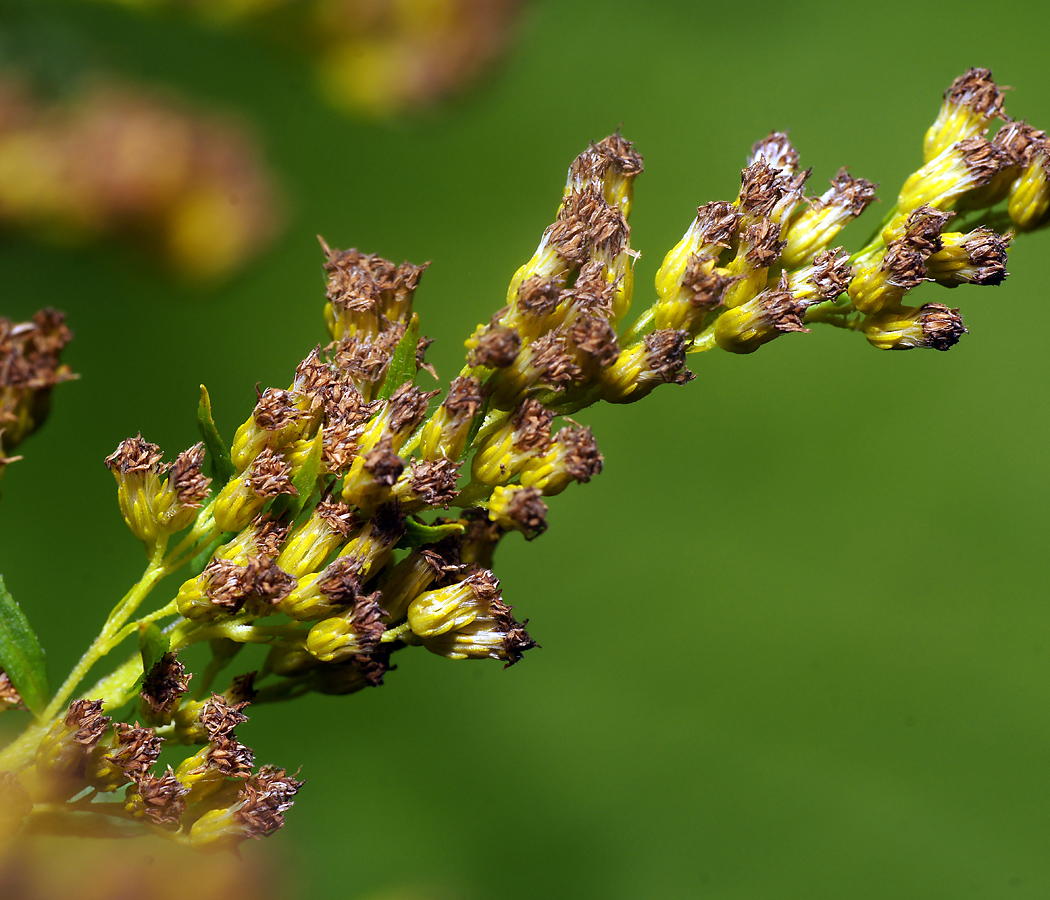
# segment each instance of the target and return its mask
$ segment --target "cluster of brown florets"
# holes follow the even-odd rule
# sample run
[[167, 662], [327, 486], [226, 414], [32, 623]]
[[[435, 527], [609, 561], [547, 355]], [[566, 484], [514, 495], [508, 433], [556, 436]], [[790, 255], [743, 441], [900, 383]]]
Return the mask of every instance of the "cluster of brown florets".
[[[252, 751], [238, 741], [233, 729], [248, 719], [242, 712], [252, 692], [250, 679], [238, 679], [225, 696], [216, 694], [205, 702], [180, 702], [190, 680], [179, 662], [169, 653], [157, 661], [144, 680], [140, 710], [151, 725], [116, 723], [103, 713], [102, 700], [74, 700], [65, 715], [51, 727], [36, 751], [35, 776], [29, 792], [18, 781], [7, 786], [25, 817], [37, 802], [64, 802], [87, 791], [89, 795], [78, 800], [78, 810], [142, 825], [176, 835], [194, 848], [232, 848], [245, 839], [267, 837], [283, 825], [283, 815], [302, 783], [276, 767], [264, 766], [255, 771]], [[162, 725], [181, 743], [198, 743], [204, 746], [173, 770], [171, 766], [155, 772], [163, 741], [156, 731]], [[96, 794], [110, 794], [124, 789], [123, 802], [96, 807], [90, 802]]]
[[0, 316], [0, 475], [8, 463], [15, 461], [19, 457], [7, 457], [4, 451], [13, 449], [41, 425], [49, 412], [51, 392], [55, 385], [75, 377], [68, 366], [60, 363], [61, 353], [72, 337], [62, 313], [47, 309], [37, 313], [30, 322], [17, 323]]

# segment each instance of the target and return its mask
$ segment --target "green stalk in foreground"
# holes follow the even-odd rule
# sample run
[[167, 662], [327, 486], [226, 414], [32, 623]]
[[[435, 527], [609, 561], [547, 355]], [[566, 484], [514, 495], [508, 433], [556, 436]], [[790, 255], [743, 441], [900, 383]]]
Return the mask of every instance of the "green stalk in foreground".
[[[878, 349], [950, 349], [965, 331], [958, 310], [941, 304], [907, 305], [908, 293], [924, 280], [948, 286], [1002, 283], [1010, 239], [990, 226], [1007, 218], [1018, 232], [1044, 224], [1050, 202], [1050, 146], [1046, 134], [1005, 115], [1002, 95], [986, 70], [971, 69], [952, 84], [925, 142], [924, 159], [867, 245], [851, 254], [834, 244], [837, 233], [873, 201], [876, 185], [840, 170], [820, 196], [805, 196], [808, 172], [784, 134], [774, 133], [754, 145], [735, 201], [706, 203], [656, 273], [656, 301], [625, 329], [634, 289], [628, 218], [642, 159], [619, 133], [590, 146], [572, 164], [558, 210], [532, 258], [512, 277], [505, 306], [468, 338], [466, 364], [442, 398], [414, 383], [427, 363], [412, 300], [425, 268], [324, 245], [330, 344], [303, 359], [287, 388], [267, 388], [228, 449], [214, 427], [206, 390], [197, 413], [203, 441], [164, 466], [160, 449], [139, 437], [128, 439], [105, 461], [117, 480], [119, 506], [130, 529], [146, 546], [149, 565], [51, 702], [31, 702], [37, 719], [0, 755], [0, 828], [65, 832], [155, 831], [197, 848], [224, 848], [277, 831], [301, 783], [281, 768], [260, 767], [234, 733], [249, 702], [288, 700], [310, 692], [347, 694], [382, 683], [393, 653], [417, 646], [449, 659], [497, 659], [510, 666], [536, 645], [503, 598], [492, 564], [495, 547], [512, 530], [531, 540], [546, 530], [546, 499], [601, 472], [603, 460], [590, 429], [569, 420], [555, 432], [554, 422], [598, 402], [633, 403], [664, 383], [688, 383], [687, 354], [719, 349], [740, 354], [818, 322], [860, 332]], [[33, 672], [32, 632], [18, 624], [0, 642], [4, 703], [16, 705]], [[261, 671], [239, 671], [221, 694], [210, 690], [247, 642], [270, 648]], [[140, 649], [86, 691], [80, 683], [91, 668], [136, 633]], [[179, 570], [183, 581], [151, 613], [139, 614], [157, 584]], [[177, 656], [194, 643], [208, 646], [211, 660], [193, 677]], [[174, 767], [158, 768], [162, 744], [188, 747]], [[5, 616], [19, 624], [17, 606], [4, 594]], [[946, 230], [961, 217], [967, 229]]]

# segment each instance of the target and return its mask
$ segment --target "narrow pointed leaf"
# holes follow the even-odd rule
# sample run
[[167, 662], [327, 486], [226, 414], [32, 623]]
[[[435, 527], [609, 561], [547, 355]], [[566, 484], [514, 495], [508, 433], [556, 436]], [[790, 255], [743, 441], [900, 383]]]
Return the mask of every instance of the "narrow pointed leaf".
[[416, 353], [419, 337], [419, 320], [417, 314], [413, 314], [412, 318], [401, 339], [395, 348], [381, 389], [378, 395], [378, 399], [388, 399], [398, 387], [405, 383], [413, 380], [417, 372], [416, 361]]
[[0, 576], [0, 666], [6, 673], [28, 709], [38, 715], [46, 706], [49, 696], [44, 656], [39, 640], [19, 606], [7, 590], [2, 576]]
[[210, 459], [215, 491], [219, 490], [236, 474], [229, 451], [218, 431], [213, 419], [209, 394], [205, 386], [201, 385], [201, 396], [198, 408], [197, 419], [198, 428], [203, 439]]
[[143, 675], [147, 675], [169, 650], [170, 646], [170, 640], [155, 623], [141, 623], [138, 628], [139, 634], [139, 645], [143, 663]]
[[292, 477], [292, 484], [297, 492], [297, 496], [285, 494], [277, 496], [270, 513], [276, 517], [289, 513], [288, 520], [294, 520], [311, 498], [316, 488], [321, 469], [323, 446], [323, 427], [319, 427], [303, 463]]

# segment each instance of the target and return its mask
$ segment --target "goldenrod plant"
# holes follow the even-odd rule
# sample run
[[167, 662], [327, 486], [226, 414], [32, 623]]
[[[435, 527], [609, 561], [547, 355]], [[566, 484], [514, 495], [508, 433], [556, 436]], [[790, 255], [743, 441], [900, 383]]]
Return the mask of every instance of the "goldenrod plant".
[[[119, 602], [70, 676], [49, 696], [39, 645], [12, 597], [2, 593], [0, 641], [4, 703], [29, 707], [34, 720], [0, 755], [0, 824], [5, 831], [117, 834], [151, 830], [198, 849], [224, 849], [277, 831], [303, 782], [298, 773], [256, 762], [236, 734], [252, 704], [294, 699], [307, 693], [348, 694], [383, 684], [395, 654], [419, 647], [446, 659], [494, 659], [510, 667], [537, 646], [493, 571], [494, 550], [513, 531], [530, 541], [547, 530], [547, 499], [600, 473], [604, 461], [590, 429], [570, 418], [597, 402], [632, 403], [664, 384], [689, 383], [688, 355], [715, 349], [745, 355], [774, 340], [824, 324], [859, 332], [877, 349], [951, 349], [966, 331], [959, 310], [944, 304], [907, 305], [919, 283], [998, 285], [1006, 278], [1007, 249], [1014, 236], [1045, 224], [1050, 197], [1050, 144], [1045, 133], [1007, 115], [990, 71], [973, 68], [952, 83], [924, 143], [925, 163], [909, 178], [868, 243], [852, 253], [835, 244], [838, 232], [873, 202], [877, 185], [840, 169], [825, 192], [807, 196], [808, 171], [784, 133], [773, 133], [753, 145], [735, 200], [705, 203], [658, 268], [653, 303], [626, 327], [634, 292], [629, 217], [643, 158], [619, 132], [591, 145], [572, 162], [554, 221], [510, 283], [505, 305], [468, 337], [465, 366], [443, 394], [424, 385], [433, 374], [412, 302], [426, 267], [321, 244], [328, 283], [324, 314], [331, 342], [308, 353], [284, 386], [259, 390], [255, 409], [227, 445], [214, 426], [208, 392], [202, 387], [197, 415], [202, 441], [165, 464], [162, 450], [139, 435], [127, 439], [104, 461], [116, 479], [118, 508], [149, 559], [142, 577]], [[89, 671], [130, 639], [139, 645], [92, 686], [82, 684]], [[181, 655], [192, 646], [208, 648], [208, 663], [189, 672]], [[266, 647], [264, 662], [249, 667], [238, 654], [247, 643]], [[163, 582], [171, 587], [147, 612], [144, 605]]]

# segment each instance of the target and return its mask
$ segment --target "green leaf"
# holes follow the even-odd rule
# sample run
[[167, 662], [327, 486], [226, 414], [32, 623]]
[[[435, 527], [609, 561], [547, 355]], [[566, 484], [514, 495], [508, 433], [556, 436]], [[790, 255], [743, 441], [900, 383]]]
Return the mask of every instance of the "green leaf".
[[170, 649], [170, 640], [155, 623], [140, 623], [138, 628], [139, 634], [139, 645], [143, 663], [143, 673], [145, 677]]
[[397, 545], [398, 549], [416, 547], [437, 542], [448, 536], [462, 534], [465, 530], [465, 524], [461, 522], [455, 522], [432, 526], [418, 522], [412, 518], [408, 518], [405, 523], [406, 527], [406, 532]]
[[45, 709], [49, 696], [44, 655], [36, 635], [19, 606], [7, 590], [2, 576], [0, 576], [0, 666], [7, 674], [28, 709], [38, 716]]
[[200, 549], [190, 562], [190, 573], [195, 576], [201, 573], [219, 546], [229, 541], [236, 536], [237, 532], [225, 532], [220, 535], [209, 542]]
[[209, 455], [216, 490], [219, 490], [237, 473], [231, 459], [230, 453], [218, 431], [213, 419], [209, 394], [205, 386], [201, 385], [201, 397], [198, 408], [197, 419], [198, 428], [203, 439]]
[[405, 383], [413, 380], [417, 372], [416, 361], [416, 353], [419, 337], [419, 321], [418, 314], [414, 314], [401, 339], [395, 348], [381, 389], [378, 394], [379, 399], [388, 399], [398, 387]]
[[279, 495], [275, 500], [270, 512], [275, 518], [290, 513], [287, 520], [292, 521], [298, 516], [315, 491], [321, 469], [323, 446], [323, 426], [318, 428], [304, 462], [292, 477], [292, 484], [297, 492], [297, 496], [286, 494]]
[[485, 421], [489, 411], [492, 394], [486, 392], [481, 408], [477, 411], [471, 424], [466, 443], [467, 448], [471, 447]]

